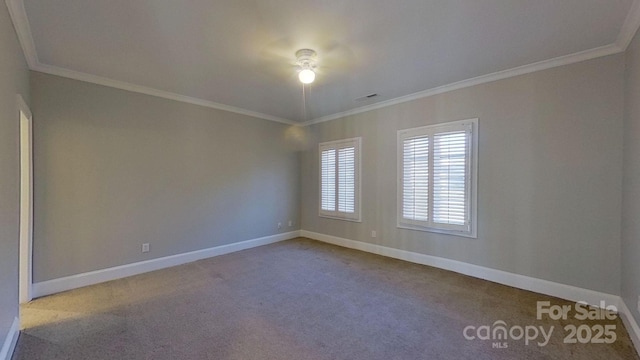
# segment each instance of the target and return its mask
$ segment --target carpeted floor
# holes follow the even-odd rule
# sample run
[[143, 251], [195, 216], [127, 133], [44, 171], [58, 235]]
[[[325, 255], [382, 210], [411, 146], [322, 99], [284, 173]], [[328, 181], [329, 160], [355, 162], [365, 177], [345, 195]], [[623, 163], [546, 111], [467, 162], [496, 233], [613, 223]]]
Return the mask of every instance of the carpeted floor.
[[[13, 359], [239, 359], [347, 359], [351, 360], [430, 359], [639, 359], [620, 320], [575, 320], [575, 307], [565, 320], [536, 320], [536, 301], [549, 301], [551, 305], [576, 305], [565, 301], [441, 270], [338, 247], [300, 238], [59, 294], [35, 300], [22, 308], [23, 330]], [[599, 326], [615, 327], [616, 340], [611, 344], [565, 344], [566, 325], [585, 325], [575, 338], [584, 341], [602, 332]], [[533, 326], [547, 333], [554, 328], [546, 346], [541, 334], [527, 345], [519, 329], [524, 329], [533, 338]], [[508, 339], [494, 337], [494, 322], [504, 320]], [[601, 339], [613, 337], [608, 330]]]

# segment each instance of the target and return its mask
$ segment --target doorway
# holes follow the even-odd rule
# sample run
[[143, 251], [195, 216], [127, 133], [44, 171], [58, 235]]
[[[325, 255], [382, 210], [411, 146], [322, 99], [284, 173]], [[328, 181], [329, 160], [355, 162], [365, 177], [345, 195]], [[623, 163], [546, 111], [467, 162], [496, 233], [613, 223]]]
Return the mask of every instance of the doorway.
[[20, 237], [19, 253], [20, 255], [19, 278], [19, 302], [22, 304], [32, 300], [32, 256], [33, 234], [33, 157], [32, 114], [24, 100], [19, 94], [17, 99], [19, 114], [19, 129], [20, 135], [19, 139], [20, 167]]

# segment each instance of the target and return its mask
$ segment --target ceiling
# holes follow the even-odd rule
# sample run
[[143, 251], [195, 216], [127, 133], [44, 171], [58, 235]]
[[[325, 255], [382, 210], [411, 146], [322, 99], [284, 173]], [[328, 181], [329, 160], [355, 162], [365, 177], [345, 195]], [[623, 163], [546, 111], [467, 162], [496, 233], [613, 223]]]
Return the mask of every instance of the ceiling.
[[[277, 121], [300, 122], [327, 119], [411, 98], [469, 83], [480, 82], [623, 51], [638, 27], [638, 5], [632, 0], [408, 0], [400, 2], [384, 0], [194, 0], [187, 1], [152, 0], [7, 0], [20, 39], [32, 69], [248, 114]], [[306, 107], [303, 103], [302, 85], [297, 81], [294, 52], [301, 48], [312, 48], [318, 52], [318, 68], [316, 82], [306, 88]], [[371, 93], [380, 95], [367, 100], [355, 100]]]

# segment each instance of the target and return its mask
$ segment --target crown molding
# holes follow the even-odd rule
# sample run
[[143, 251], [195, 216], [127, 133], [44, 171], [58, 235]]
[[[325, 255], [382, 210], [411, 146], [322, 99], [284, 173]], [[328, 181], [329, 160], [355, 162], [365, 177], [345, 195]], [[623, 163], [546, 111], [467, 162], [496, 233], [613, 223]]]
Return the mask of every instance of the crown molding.
[[30, 69], [36, 71], [139, 93], [235, 113], [291, 125], [306, 126], [332, 120], [410, 101], [464, 88], [565, 65], [623, 52], [627, 49], [633, 38], [640, 27], [640, 0], [634, 0], [627, 15], [616, 40], [612, 44], [522, 66], [456, 82], [377, 103], [317, 118], [304, 122], [299, 122], [198, 98], [178, 94], [76, 71], [41, 63], [38, 58], [37, 52], [24, 6], [23, 0], [6, 0], [7, 6], [26, 59]]
[[640, 0], [634, 0], [622, 26], [619, 34], [617, 38], [615, 43], [622, 51], [626, 51], [627, 48], [633, 39], [635, 35], [640, 27]]
[[626, 50], [640, 27], [640, 0], [634, 0], [631, 6], [615, 42], [611, 44], [563, 56], [530, 64], [448, 84], [392, 99], [321, 117], [300, 123], [301, 127], [333, 120], [390, 106], [414, 100], [473, 86], [543, 70], [579, 62], [623, 52]]
[[13, 23], [21, 46], [28, 65], [31, 69], [39, 63], [38, 57], [30, 26], [24, 5], [23, 0], [6, 0], [6, 5]]
[[460, 81], [388, 100], [341, 112], [321, 117], [304, 122], [300, 125], [306, 126], [333, 120], [398, 104], [435, 95], [508, 78], [535, 72], [561, 66], [619, 53], [625, 51], [616, 44], [608, 45], [559, 57], [538, 62], [473, 78]]
[[286, 119], [257, 112], [206, 100], [138, 85], [108, 78], [71, 70], [55, 66], [38, 63], [31, 70], [72, 79], [124, 90], [186, 103], [216, 109], [248, 116], [281, 123], [289, 125], [294, 125], [298, 123], [287, 119]]
[[28, 65], [31, 70], [63, 77], [134, 92], [205, 107], [211, 108], [290, 125], [296, 125], [298, 122], [266, 114], [202, 99], [165, 91], [99, 76], [41, 63], [39, 60], [24, 4], [23, 0], [5, 0], [20, 43]]

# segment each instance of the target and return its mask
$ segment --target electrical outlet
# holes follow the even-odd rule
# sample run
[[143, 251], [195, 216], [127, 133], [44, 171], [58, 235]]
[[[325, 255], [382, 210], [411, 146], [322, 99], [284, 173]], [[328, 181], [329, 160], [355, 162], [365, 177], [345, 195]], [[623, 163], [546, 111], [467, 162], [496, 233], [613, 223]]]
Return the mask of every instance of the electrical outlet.
[[150, 251], [150, 247], [149, 243], [143, 243], [142, 246], [142, 252], [145, 253], [149, 252]]
[[278, 222], [277, 227], [279, 229], [283, 228], [282, 227], [282, 223], [280, 222]]
[[371, 231], [371, 236], [372, 238], [376, 238], [377, 236], [377, 232], [374, 230], [375, 231]]
[[290, 220], [289, 219], [288, 226], [291, 227], [293, 226], [293, 222]]

